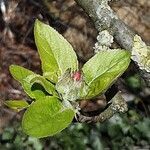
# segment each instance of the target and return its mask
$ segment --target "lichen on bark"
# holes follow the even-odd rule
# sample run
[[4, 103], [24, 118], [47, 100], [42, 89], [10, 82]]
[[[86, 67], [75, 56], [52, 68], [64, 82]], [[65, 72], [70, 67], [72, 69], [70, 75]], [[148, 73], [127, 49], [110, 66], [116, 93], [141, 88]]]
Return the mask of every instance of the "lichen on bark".
[[113, 42], [113, 37], [107, 30], [103, 30], [105, 31], [100, 32], [97, 37], [97, 42], [95, 43], [95, 47], [94, 48], [96, 54], [98, 51], [109, 49], [109, 48]]
[[144, 69], [148, 72], [150, 73], [150, 46], [147, 46], [142, 40], [140, 36], [136, 35], [135, 34], [134, 41], [134, 42], [132, 50], [132, 59], [135, 60], [133, 61], [137, 63], [140, 69]]

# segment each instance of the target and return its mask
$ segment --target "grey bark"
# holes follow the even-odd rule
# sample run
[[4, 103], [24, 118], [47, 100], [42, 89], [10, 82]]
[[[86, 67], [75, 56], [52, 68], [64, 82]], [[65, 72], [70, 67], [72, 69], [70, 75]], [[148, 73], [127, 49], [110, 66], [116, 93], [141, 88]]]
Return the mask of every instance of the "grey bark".
[[[97, 30], [98, 31], [100, 32], [104, 30], [108, 30], [113, 36], [116, 42], [123, 48], [127, 50], [131, 51], [133, 46], [133, 41], [135, 34], [125, 23], [120, 20], [109, 6], [108, 4], [107, 4], [109, 0], [75, 0], [85, 11], [91, 18], [93, 21]], [[150, 74], [144, 69], [139, 69], [142, 77], [143, 77], [147, 86], [150, 87]], [[136, 61], [135, 63], [137, 64]]]
[[119, 91], [114, 97], [113, 96], [112, 102], [108, 108], [107, 108], [101, 113], [97, 116], [89, 117], [85, 116], [80, 114], [78, 117], [78, 121], [84, 123], [82, 122], [91, 123], [101, 122], [101, 123], [107, 120], [112, 117], [115, 113], [125, 113], [128, 109], [126, 101], [124, 100]]

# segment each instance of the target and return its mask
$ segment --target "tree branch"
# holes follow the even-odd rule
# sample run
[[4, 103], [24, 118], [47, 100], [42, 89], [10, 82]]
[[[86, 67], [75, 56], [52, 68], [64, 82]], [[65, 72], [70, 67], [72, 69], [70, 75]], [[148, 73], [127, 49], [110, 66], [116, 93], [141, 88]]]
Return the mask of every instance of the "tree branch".
[[[113, 36], [116, 42], [124, 49], [132, 51], [134, 39], [135, 33], [123, 22], [119, 19], [113, 11], [108, 4], [108, 1], [111, 1], [109, 0], [75, 0], [85, 11], [91, 18], [93, 21], [97, 30], [100, 32], [104, 30], [108, 30]], [[145, 81], [145, 82], [149, 88], [150, 86], [150, 74], [147, 70], [139, 68], [141, 75]], [[137, 60], [134, 60], [134, 58], [131, 59], [138, 65]]]
[[112, 117], [114, 114], [120, 112], [118, 113], [123, 113], [127, 111], [128, 110], [126, 101], [123, 99], [119, 91], [113, 98], [112, 100], [112, 104], [110, 106], [97, 116], [91, 117], [89, 117], [79, 114], [77, 121], [78, 119], [78, 121], [84, 123], [82, 122], [90, 123], [101, 122], [101, 123]]

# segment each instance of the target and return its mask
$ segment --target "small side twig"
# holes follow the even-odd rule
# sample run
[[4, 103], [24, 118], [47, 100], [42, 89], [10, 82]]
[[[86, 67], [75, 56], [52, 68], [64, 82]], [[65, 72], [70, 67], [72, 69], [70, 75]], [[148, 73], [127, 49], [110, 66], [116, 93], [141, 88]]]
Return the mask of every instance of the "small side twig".
[[91, 123], [101, 122], [101, 123], [112, 117], [114, 114], [119, 113], [124, 113], [128, 110], [126, 101], [123, 98], [120, 93], [119, 91], [113, 98], [112, 100], [112, 104], [110, 106], [97, 116], [90, 117], [82, 115], [83, 114], [79, 114], [78, 118], [78, 122], [84, 123], [82, 122]]

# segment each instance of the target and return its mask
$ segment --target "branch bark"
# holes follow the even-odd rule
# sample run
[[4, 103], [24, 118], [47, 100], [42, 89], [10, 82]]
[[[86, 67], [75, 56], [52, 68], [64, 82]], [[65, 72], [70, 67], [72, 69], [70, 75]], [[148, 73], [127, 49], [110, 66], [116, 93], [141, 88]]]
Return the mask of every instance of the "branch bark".
[[[123, 48], [127, 50], [132, 51], [133, 43], [135, 34], [125, 23], [120, 20], [109, 6], [107, 2], [111, 0], [74, 0], [76, 1], [78, 5], [80, 5], [91, 18], [93, 21], [97, 30], [100, 32], [104, 30], [108, 30], [113, 36], [116, 42]], [[139, 68], [141, 75], [145, 81], [145, 82], [149, 88], [150, 86], [150, 73], [144, 69], [141, 69]], [[134, 59], [133, 57], [133, 61], [138, 65]]]
[[112, 117], [115, 113], [124, 113], [128, 110], [126, 101], [123, 98], [120, 93], [119, 91], [112, 99], [112, 102], [108, 108], [107, 108], [101, 113], [97, 116], [89, 117], [79, 114], [77, 121], [80, 122], [85, 123], [83, 122], [90, 123], [94, 123], [99, 122], [101, 123], [107, 120]]

